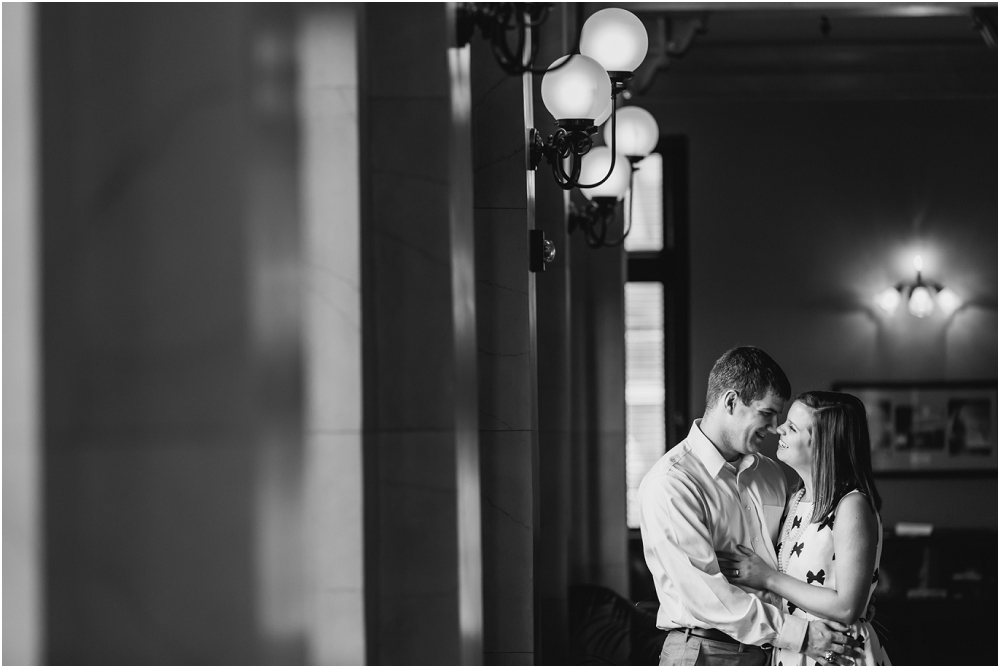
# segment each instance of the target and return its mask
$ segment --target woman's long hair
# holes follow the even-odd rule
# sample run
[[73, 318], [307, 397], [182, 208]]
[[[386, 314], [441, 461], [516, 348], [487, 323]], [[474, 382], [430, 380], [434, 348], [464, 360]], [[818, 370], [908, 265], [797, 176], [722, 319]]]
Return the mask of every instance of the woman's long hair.
[[812, 521], [818, 521], [833, 513], [843, 496], [855, 489], [861, 490], [874, 513], [881, 508], [881, 500], [875, 485], [871, 462], [871, 446], [866, 413], [864, 405], [857, 397], [846, 393], [822, 391], [813, 391], [800, 394], [796, 400], [813, 410], [814, 425], [812, 433], [814, 462], [813, 471], [814, 505]]

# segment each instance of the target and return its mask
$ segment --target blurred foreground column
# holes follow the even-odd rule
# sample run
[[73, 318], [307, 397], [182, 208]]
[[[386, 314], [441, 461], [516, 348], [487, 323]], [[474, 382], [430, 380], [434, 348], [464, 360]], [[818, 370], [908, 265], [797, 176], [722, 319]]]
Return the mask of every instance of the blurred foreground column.
[[303, 368], [298, 156], [295, 109], [295, 22], [291, 9], [260, 5], [125, 5], [47, 5], [40, 8], [42, 111], [43, 317], [48, 636], [46, 662], [80, 664], [297, 664], [305, 661], [307, 641], [303, 547]]
[[3, 5], [3, 399], [3, 602], [4, 615], [2, 660], [5, 665], [42, 663], [43, 630], [41, 457], [39, 384], [41, 371], [39, 351], [39, 295], [37, 167], [36, 32], [35, 5], [11, 3]]
[[307, 594], [306, 612], [309, 631], [308, 662], [322, 665], [358, 665], [366, 663], [364, 614], [361, 306], [359, 90], [358, 41], [360, 7], [351, 3], [298, 4], [298, 87], [303, 237], [303, 303], [305, 307], [305, 461]]

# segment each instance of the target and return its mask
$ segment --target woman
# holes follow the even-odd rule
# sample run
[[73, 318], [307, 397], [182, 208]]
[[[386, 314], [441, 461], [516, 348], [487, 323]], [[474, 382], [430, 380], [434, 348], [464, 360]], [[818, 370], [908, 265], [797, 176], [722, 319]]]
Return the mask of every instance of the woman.
[[[776, 549], [779, 571], [772, 569], [750, 549], [739, 545], [740, 553], [719, 552], [721, 572], [734, 584], [773, 592], [783, 598], [783, 607], [791, 614], [808, 620], [823, 618], [851, 625], [851, 635], [863, 643], [865, 652], [864, 665], [891, 665], [870, 623], [863, 618], [877, 584], [882, 532], [878, 511], [882, 504], [874, 483], [870, 457], [870, 441], [864, 404], [852, 395], [834, 392], [806, 392], [796, 398], [789, 410], [785, 423], [778, 428], [779, 438], [778, 458], [796, 471], [801, 479], [788, 501], [785, 519]], [[775, 665], [816, 665], [815, 660], [791, 650], [775, 650], [773, 660]]]

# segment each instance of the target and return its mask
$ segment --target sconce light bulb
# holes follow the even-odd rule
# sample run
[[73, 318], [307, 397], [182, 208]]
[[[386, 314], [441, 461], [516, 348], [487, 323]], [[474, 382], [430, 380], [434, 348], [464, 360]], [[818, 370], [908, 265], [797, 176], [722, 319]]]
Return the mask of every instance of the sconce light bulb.
[[[611, 101], [611, 81], [606, 71], [597, 61], [584, 55], [567, 55], [554, 61], [542, 79], [541, 92], [543, 103], [557, 121], [571, 119], [597, 119]], [[568, 58], [572, 59], [569, 63], [552, 71], [553, 67], [562, 63]]]
[[648, 50], [648, 36], [642, 22], [631, 12], [618, 8], [607, 8], [594, 13], [584, 24], [580, 38], [580, 52], [596, 60], [608, 71], [633, 72], [642, 62]]
[[936, 294], [937, 305], [945, 317], [950, 317], [963, 304], [962, 300], [954, 291], [949, 288], [944, 288]]
[[915, 286], [910, 295], [908, 303], [908, 310], [914, 317], [923, 318], [933, 313], [935, 306], [934, 299], [929, 289], [922, 285]]
[[890, 287], [875, 295], [874, 299], [877, 306], [890, 316], [895, 312], [902, 300], [902, 296], [897, 288]]
[[[580, 190], [587, 199], [592, 199], [600, 197], [608, 197], [622, 200], [628, 188], [631, 172], [631, 167], [626, 157], [619, 153], [616, 158], [614, 170], [605, 182], [595, 188], [581, 188]], [[611, 166], [611, 149], [607, 147], [597, 147], [590, 150], [582, 159], [580, 182], [585, 183], [595, 183], [604, 178]]]
[[913, 264], [915, 269], [919, 272], [923, 270], [923, 261], [921, 255], [916, 255], [913, 259]]
[[[630, 106], [618, 109], [616, 121], [616, 151], [629, 157], [644, 158], [654, 150], [659, 140], [659, 129], [655, 119], [651, 113], [641, 107]], [[612, 145], [612, 138], [611, 125], [607, 124], [604, 129], [604, 136], [605, 142], [608, 146]]]

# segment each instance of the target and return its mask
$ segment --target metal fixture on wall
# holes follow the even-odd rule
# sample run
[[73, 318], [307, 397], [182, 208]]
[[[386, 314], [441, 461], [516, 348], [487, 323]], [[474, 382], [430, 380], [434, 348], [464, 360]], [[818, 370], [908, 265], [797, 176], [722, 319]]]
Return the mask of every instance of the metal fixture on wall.
[[[575, 187], [583, 189], [594, 188], [606, 182], [611, 176], [617, 161], [614, 128], [617, 122], [616, 99], [626, 88], [628, 81], [645, 56], [648, 48], [648, 37], [641, 21], [630, 12], [615, 8], [599, 10], [588, 18], [580, 33], [580, 54], [564, 56], [555, 61], [543, 77], [541, 90], [543, 102], [556, 121], [558, 130], [544, 141], [536, 128], [529, 131], [530, 169], [536, 169], [543, 157], [552, 167], [554, 179], [561, 188], [568, 190]], [[595, 175], [592, 182], [581, 178], [584, 157], [591, 149], [600, 119], [609, 117], [612, 126], [611, 160], [607, 173], [602, 177]]]
[[928, 317], [938, 308], [945, 317], [950, 317], [963, 303], [961, 298], [952, 290], [943, 286], [937, 282], [924, 280], [922, 276], [923, 262], [921, 255], [916, 255], [912, 261], [917, 273], [915, 282], [901, 282], [878, 293], [874, 298], [876, 305], [888, 315], [893, 315], [905, 298], [909, 313], [918, 318]]
[[[617, 8], [606, 8], [592, 14], [583, 25], [574, 52], [556, 59], [544, 72], [541, 84], [542, 101], [555, 120], [558, 129], [544, 140], [538, 129], [528, 128], [528, 170], [535, 170], [543, 159], [550, 164], [555, 182], [564, 190], [579, 188], [590, 201], [586, 209], [570, 211], [569, 230], [583, 229], [590, 247], [621, 245], [628, 233], [628, 226], [619, 240], [607, 240], [608, 229], [615, 216], [617, 205], [629, 191], [636, 163], [650, 153], [658, 141], [658, 130], [651, 114], [634, 106], [622, 110], [621, 131], [616, 102], [646, 55], [650, 41], [642, 23], [633, 13]], [[490, 43], [499, 66], [510, 75], [535, 73], [534, 64], [538, 49], [537, 30], [552, 9], [548, 3], [465, 3], [458, 5], [457, 30], [459, 44], [468, 44], [477, 26]], [[530, 270], [540, 272], [555, 255], [551, 242], [542, 237], [530, 239]], [[606, 146], [593, 150], [594, 136], [609, 118], [611, 123], [605, 125]], [[513, 48], [510, 43], [509, 33], [515, 33]]]
[[[477, 26], [484, 39], [490, 43], [495, 59], [506, 74], [518, 76], [526, 72], [541, 73], [533, 69], [538, 50], [537, 29], [544, 23], [552, 9], [552, 3], [459, 3], [456, 12], [458, 42], [461, 47], [469, 43]], [[512, 47], [509, 38], [509, 33], [514, 33], [514, 46]]]
[[[569, 220], [569, 233], [579, 228], [584, 233], [587, 243], [593, 248], [620, 246], [630, 232], [633, 176], [640, 162], [654, 150], [659, 139], [658, 125], [651, 113], [639, 107], [624, 107], [619, 113], [620, 121], [617, 127], [605, 126], [604, 136], [606, 144], [615, 146], [621, 159], [617, 160], [608, 180], [598, 187], [580, 190], [589, 201], [583, 209], [571, 205]], [[604, 171], [612, 160], [611, 149], [606, 146], [593, 149], [583, 160], [582, 178], [587, 179]], [[609, 227], [615, 218], [618, 204], [626, 195], [628, 199], [623, 234], [613, 241], [607, 238]]]

